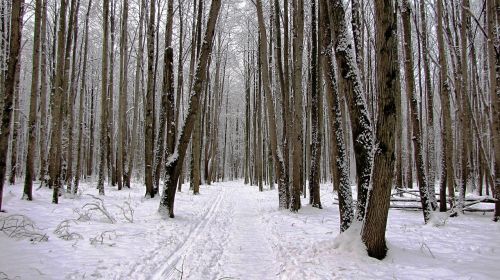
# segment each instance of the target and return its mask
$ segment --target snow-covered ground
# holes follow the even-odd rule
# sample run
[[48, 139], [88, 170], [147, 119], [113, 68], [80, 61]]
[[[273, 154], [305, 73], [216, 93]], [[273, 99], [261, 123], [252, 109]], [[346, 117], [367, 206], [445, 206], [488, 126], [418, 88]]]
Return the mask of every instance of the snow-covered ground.
[[[46, 189], [36, 190], [32, 202], [20, 200], [22, 185], [8, 186], [4, 191], [4, 208], [8, 213], [0, 213], [0, 229], [7, 217], [22, 219], [18, 214], [28, 217], [36, 226], [35, 231], [49, 240], [40, 242], [30, 241], [30, 237], [14, 239], [0, 232], [0, 279], [232, 279], [498, 279], [500, 272], [500, 223], [491, 222], [491, 213], [470, 213], [454, 218], [443, 219], [444, 226], [423, 225], [422, 213], [418, 212], [390, 210], [387, 232], [389, 247], [388, 257], [382, 261], [367, 257], [355, 227], [338, 237], [339, 215], [329, 185], [322, 186], [323, 210], [310, 207], [303, 199], [303, 208], [297, 213], [277, 209], [277, 191], [258, 192], [257, 187], [244, 186], [242, 182], [227, 182], [201, 187], [201, 195], [195, 196], [187, 192], [188, 186], [176, 198], [176, 218], [163, 220], [157, 212], [159, 199], [143, 199], [144, 187], [138, 184], [120, 191], [108, 187], [103, 202], [110, 215], [108, 219], [87, 203], [101, 203], [95, 198], [97, 191], [93, 185], [83, 185], [81, 195], [74, 199], [62, 198], [59, 205], [51, 205], [51, 191]], [[63, 221], [65, 226], [54, 232]], [[130, 209], [134, 211], [132, 221]]]

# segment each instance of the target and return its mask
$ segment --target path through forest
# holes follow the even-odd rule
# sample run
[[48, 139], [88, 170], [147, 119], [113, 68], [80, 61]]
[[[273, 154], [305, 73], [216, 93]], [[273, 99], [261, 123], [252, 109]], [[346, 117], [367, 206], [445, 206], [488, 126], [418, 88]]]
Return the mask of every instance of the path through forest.
[[[7, 279], [163, 279], [241, 279], [431, 279], [498, 279], [500, 224], [491, 222], [491, 215], [480, 213], [468, 213], [452, 219], [442, 214], [442, 226], [424, 225], [421, 213], [412, 211], [391, 210], [386, 234], [389, 245], [388, 257], [382, 261], [369, 258], [356, 229], [339, 236], [339, 221], [338, 206], [330, 184], [321, 185], [323, 209], [312, 208], [308, 203], [308, 198], [302, 199], [302, 209], [297, 213], [278, 209], [278, 190], [258, 191], [258, 187], [245, 185], [241, 181], [229, 182], [216, 182], [209, 186], [202, 185], [200, 196], [189, 191], [189, 184], [185, 184], [176, 197], [176, 219], [166, 219], [157, 213], [159, 198], [145, 199], [143, 183], [134, 183], [131, 189], [119, 190], [108, 188], [105, 196], [98, 196], [94, 183], [82, 184], [80, 196], [74, 198], [62, 197], [59, 205], [51, 204], [51, 190], [47, 188], [37, 189], [33, 201], [21, 200], [22, 184], [9, 186], [3, 198], [8, 212], [0, 213], [0, 219], [23, 217], [34, 225], [33, 229], [47, 238], [43, 243], [21, 238], [12, 238], [0, 231], [0, 277], [7, 275]], [[102, 203], [115, 221], [111, 222], [98, 211], [89, 210], [88, 204]], [[126, 219], [122, 208], [128, 204], [133, 210], [133, 220]]]
[[189, 235], [185, 241], [169, 258], [167, 262], [158, 269], [154, 276], [155, 279], [177, 279], [181, 276], [194, 279], [200, 277], [199, 279], [206, 277], [217, 279], [225, 278], [232, 279], [275, 279], [279, 273], [279, 265], [274, 254], [271, 243], [267, 237], [269, 233], [267, 226], [263, 221], [258, 209], [258, 204], [253, 194], [256, 189], [235, 184], [231, 185], [227, 184], [221, 189], [214, 203], [210, 208], [205, 217]]

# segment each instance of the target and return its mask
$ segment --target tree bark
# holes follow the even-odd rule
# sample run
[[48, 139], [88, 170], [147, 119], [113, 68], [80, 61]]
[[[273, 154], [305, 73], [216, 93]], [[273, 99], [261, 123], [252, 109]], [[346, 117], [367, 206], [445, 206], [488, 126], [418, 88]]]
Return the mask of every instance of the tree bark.
[[318, 41], [317, 43], [316, 10], [316, 0], [311, 0], [311, 35], [312, 39], [311, 48], [311, 55], [310, 59], [311, 63], [311, 124], [312, 132], [311, 163], [309, 183], [310, 195], [310, 203], [313, 207], [322, 208], [320, 197], [320, 164], [321, 154], [322, 132], [322, 127], [321, 123], [323, 118], [323, 98], [321, 94], [321, 88], [317, 86], [321, 84], [318, 81], [318, 69], [317, 60], [318, 56], [317, 49]]
[[331, 25], [334, 40], [333, 43], [340, 76], [339, 83], [339, 91], [343, 92], [349, 106], [349, 113], [351, 124], [356, 165], [357, 183], [358, 190], [357, 209], [356, 219], [360, 221], [364, 220], [367, 196], [370, 182], [372, 163], [373, 134], [371, 122], [363, 92], [363, 88], [359, 70], [356, 63], [354, 53], [353, 44], [348, 35], [345, 14], [345, 10], [341, 0], [334, 0], [329, 8]]
[[385, 258], [387, 249], [385, 239], [385, 232], [388, 214], [395, 156], [394, 148], [397, 121], [396, 107], [400, 105], [400, 98], [401, 92], [398, 73], [399, 71], [397, 47], [397, 18], [393, 0], [375, 2], [375, 36], [376, 82], [378, 94], [378, 117], [377, 121], [376, 138], [378, 146], [374, 159], [373, 182], [372, 190], [369, 196], [366, 212], [366, 216], [361, 235], [369, 256], [379, 259]]
[[319, 21], [320, 25], [321, 43], [320, 59], [321, 59], [322, 70], [326, 85], [325, 92], [327, 99], [330, 117], [330, 130], [332, 134], [331, 141], [331, 146], [334, 162], [331, 162], [334, 175], [335, 185], [338, 189], [340, 220], [340, 231], [343, 232], [349, 228], [354, 218], [353, 201], [349, 178], [349, 169], [346, 148], [344, 142], [344, 134], [342, 122], [342, 114], [341, 105], [336, 83], [335, 75], [334, 62], [331, 53], [332, 34], [330, 23], [328, 16], [328, 7], [327, 0], [319, 0], [320, 7], [320, 17]]
[[148, 63], [147, 84], [145, 105], [145, 117], [144, 115], [145, 123], [145, 147], [145, 179], [146, 191], [145, 196], [148, 197], [153, 198], [155, 195], [153, 180], [153, 165], [154, 143], [154, 94], [155, 96], [154, 87], [154, 68], [155, 61], [154, 57], [155, 21], [155, 0], [150, 0], [149, 21], [147, 32], [147, 41]]
[[453, 149], [451, 125], [450, 98], [451, 91], [448, 79], [446, 57], [443, 30], [443, 4], [442, 0], [437, 0], [437, 37], [439, 53], [440, 77], [440, 96], [441, 100], [443, 124], [442, 141], [442, 170], [440, 192], [440, 211], [442, 212], [446, 211], [446, 188], [448, 189], [448, 193], [451, 198], [454, 194], [454, 171], [452, 159]]
[[32, 79], [31, 84], [30, 107], [29, 114], [28, 143], [28, 148], [26, 160], [26, 168], [23, 195], [23, 199], [31, 201], [32, 199], [32, 182], [35, 176], [34, 168], [34, 164], [36, 149], [36, 140], [37, 136], [36, 134], [38, 98], [39, 92], [40, 59], [40, 43], [41, 29], [40, 27], [41, 23], [43, 0], [36, 0], [35, 5], [35, 15], [33, 47], [32, 62]]
[[5, 76], [3, 95], [3, 107], [0, 140], [0, 212], [2, 209], [3, 189], [6, 172], [6, 163], [8, 143], [12, 113], [13, 100], [15, 88], [15, 74], [17, 66], [19, 62], [19, 58], [21, 47], [21, 42], [22, 34], [21, 30], [23, 21], [24, 7], [24, 0], [12, 1], [11, 14], [10, 37], [10, 45], [8, 55], [7, 70]]
[[302, 97], [302, 68], [304, 21], [304, 4], [303, 0], [295, 0], [293, 3], [293, 59], [293, 94], [294, 116], [293, 146], [292, 155], [293, 160], [292, 169], [292, 188], [290, 204], [290, 211], [295, 212], [301, 208], [300, 193], [302, 189], [302, 182], [301, 177], [303, 157], [303, 151], [302, 147], [303, 141], [302, 132], [303, 128]]
[[[100, 144], [99, 167], [98, 189], [100, 195], [104, 195], [104, 170], [106, 155], [106, 146], [107, 140], [106, 138], [108, 126], [107, 116], [108, 108], [107, 104], [108, 98], [107, 99], [108, 85], [108, 51], [109, 29], [108, 23], [109, 17], [109, 0], [103, 0], [103, 37], [102, 56], [101, 60], [102, 65], [101, 86], [101, 111]], [[112, 164], [109, 161], [108, 164]]]
[[[285, 166], [280, 151], [278, 150], [277, 139], [275, 114], [274, 103], [273, 105], [271, 86], [269, 80], [270, 75], [269, 72], [269, 66], [267, 58], [267, 44], [264, 43], [260, 45], [260, 58], [262, 66], [262, 75], [263, 79], [264, 93], [266, 97], [266, 103], [268, 122], [268, 127], [270, 136], [271, 148], [274, 161], [277, 166], [276, 171], [276, 176], [278, 179], [279, 204], [279, 208], [283, 209], [288, 207], [288, 203], [285, 190], [288, 188], [288, 183], [285, 179], [284, 174]], [[264, 20], [261, 0], [257, 0], [256, 4], [259, 30], [260, 42], [267, 42], [267, 37]]]
[[77, 165], [74, 184], [73, 193], [75, 195], [77, 194], [78, 190], [79, 183], [82, 172], [83, 152], [82, 145], [84, 130], [84, 121], [83, 117], [84, 105], [84, 100], [86, 89], [86, 78], [88, 58], [88, 42], [89, 22], [89, 18], [92, 4], [92, 0], [90, 0], [88, 4], [86, 16], [85, 21], [85, 28], [83, 57], [82, 72], [79, 103], [79, 114], [78, 118], [79, 124], [79, 129], [77, 149]]
[[416, 173], [425, 224], [431, 219], [431, 211], [433, 211], [431, 204], [430, 193], [425, 172], [424, 157], [425, 150], [422, 139], [417, 98], [415, 92], [415, 82], [413, 69], [414, 69], [412, 45], [410, 16], [411, 12], [411, 7], [408, 0], [403, 0], [401, 14], [403, 23], [404, 43], [404, 73], [406, 84], [407, 97], [410, 101], [411, 111], [411, 129], [407, 132], [413, 134], [411, 138], [414, 144], [413, 157], [416, 162]]
[[174, 153], [166, 160], [165, 173], [165, 187], [160, 201], [159, 212], [164, 215], [168, 215], [170, 218], [174, 218], [174, 205], [177, 183], [187, 150], [195, 123], [196, 114], [199, 108], [199, 102], [203, 84], [206, 77], [208, 62], [212, 48], [215, 27], [217, 20], [221, 4], [221, 0], [213, 0], [211, 4], [206, 30], [195, 76], [193, 87], [193, 91], [190, 97], [187, 116], [184, 124], [180, 131], [179, 140], [176, 145]]
[[52, 125], [50, 150], [49, 157], [49, 178], [48, 183], [49, 187], [53, 187], [53, 194], [52, 203], [58, 204], [59, 189], [61, 185], [61, 159], [62, 149], [61, 145], [62, 131], [63, 95], [65, 94], [64, 87], [65, 54], [64, 56], [65, 46], [65, 37], [67, 1], [66, 0], [62, 0], [60, 5], [57, 47], [57, 60], [55, 76], [55, 83], [53, 95], [51, 99]]

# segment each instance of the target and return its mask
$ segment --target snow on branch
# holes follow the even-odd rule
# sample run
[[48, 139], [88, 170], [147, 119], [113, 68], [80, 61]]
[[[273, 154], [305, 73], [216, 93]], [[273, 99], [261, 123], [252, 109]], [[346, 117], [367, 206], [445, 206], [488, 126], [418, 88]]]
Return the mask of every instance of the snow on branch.
[[36, 225], [32, 220], [27, 217], [23, 215], [15, 214], [0, 218], [0, 231], [7, 235], [8, 237], [18, 239], [28, 239], [34, 243], [40, 242], [44, 242], [48, 241], [48, 236], [44, 233], [40, 232]]
[[104, 200], [96, 196], [90, 194], [86, 194], [89, 196], [93, 198], [95, 200], [92, 202], [87, 203], [81, 207], [81, 208], [87, 212], [82, 215], [87, 215], [85, 216], [90, 217], [90, 213], [93, 212], [97, 212], [102, 214], [109, 222], [110, 223], [114, 224], [116, 221], [112, 214], [108, 211], [106, 207], [105, 208]]

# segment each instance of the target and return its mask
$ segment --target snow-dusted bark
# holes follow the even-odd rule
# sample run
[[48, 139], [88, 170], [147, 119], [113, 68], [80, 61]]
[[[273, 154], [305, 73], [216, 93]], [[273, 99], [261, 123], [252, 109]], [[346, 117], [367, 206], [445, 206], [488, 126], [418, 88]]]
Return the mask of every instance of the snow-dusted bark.
[[2, 118], [0, 131], [2, 132], [0, 135], [0, 209], [1, 211], [3, 189], [6, 172], [6, 162], [8, 146], [8, 142], [10, 131], [10, 125], [11, 121], [15, 82], [15, 74], [19, 61], [19, 55], [21, 48], [21, 42], [22, 34], [21, 29], [24, 10], [24, 0], [12, 1], [11, 12], [10, 37], [10, 44], [8, 52], [8, 57], [7, 70], [5, 73], [5, 79], [3, 87], [3, 110], [1, 118]]
[[492, 105], [492, 114], [491, 118], [492, 122], [491, 132], [493, 137], [493, 148], [495, 157], [494, 160], [494, 196], [497, 200], [495, 206], [494, 221], [500, 221], [500, 136], [499, 138], [500, 132], [500, 31], [498, 29], [500, 18], [500, 1], [486, 0], [486, 4], [488, 24], [488, 38], [487, 42], [489, 63], [489, 72], [490, 94]]
[[325, 90], [330, 116], [330, 131], [335, 135], [332, 138], [332, 149], [335, 156], [333, 165], [334, 173], [338, 176], [334, 178], [338, 192], [340, 219], [340, 231], [343, 232], [349, 228], [354, 218], [354, 214], [352, 193], [349, 180], [349, 168], [347, 164], [348, 161], [344, 141], [344, 135], [342, 121], [342, 115], [339, 93], [336, 83], [334, 64], [331, 51], [331, 30], [327, 12], [328, 8], [326, 0], [319, 0], [320, 17], [319, 18], [320, 28], [319, 33], [321, 36], [320, 58], [321, 68], [326, 85]]
[[[427, 175], [430, 191], [433, 195], [435, 193], [434, 186], [436, 179], [435, 169], [436, 167], [435, 143], [434, 122], [434, 101], [433, 103], [434, 92], [432, 88], [429, 55], [429, 51], [427, 29], [427, 25], [425, 5], [425, 1], [420, 1], [419, 5], [421, 24], [421, 40], [423, 53], [422, 54], [422, 62], [425, 81], [424, 83], [426, 98], [426, 118], [427, 138], [426, 161]], [[436, 204], [436, 200], [431, 198], [434, 204]]]
[[356, 218], [360, 221], [364, 219], [366, 202], [369, 188], [372, 164], [372, 151], [373, 145], [372, 126], [363, 91], [363, 87], [354, 51], [353, 43], [349, 36], [345, 16], [345, 9], [342, 0], [335, 0], [329, 3], [330, 22], [332, 30], [333, 44], [338, 67], [339, 78], [338, 83], [340, 93], [346, 97], [349, 108], [349, 114], [351, 123], [356, 165], [358, 193]]
[[453, 143], [451, 123], [450, 100], [451, 90], [448, 78], [446, 55], [444, 41], [443, 18], [443, 4], [442, 0], [437, 0], [437, 37], [439, 53], [440, 77], [440, 94], [442, 110], [443, 127], [442, 138], [442, 168], [440, 192], [440, 211], [446, 211], [446, 189], [448, 189], [448, 193], [452, 198], [454, 195], [454, 171], [452, 158], [453, 154]]
[[145, 197], [154, 197], [156, 193], [154, 186], [153, 170], [154, 142], [154, 98], [154, 80], [155, 82], [154, 73], [154, 67], [155, 61], [154, 57], [155, 49], [154, 51], [155, 33], [155, 1], [150, 1], [149, 16], [149, 20], [147, 30], [147, 85], [146, 94], [144, 102], [146, 104], [144, 108], [144, 129], [145, 133], [144, 142], [144, 154], [145, 163], [144, 161], [145, 173], [144, 177], [145, 179], [146, 190]]
[[311, 0], [311, 38], [312, 36], [310, 61], [311, 65], [311, 124], [312, 134], [311, 155], [311, 165], [309, 177], [310, 203], [313, 207], [322, 208], [320, 196], [320, 163], [321, 155], [323, 111], [323, 98], [321, 89], [318, 82], [318, 50], [316, 19], [316, 0]]
[[414, 67], [413, 58], [410, 15], [411, 13], [411, 7], [408, 0], [403, 0], [401, 11], [403, 21], [404, 45], [404, 74], [406, 87], [407, 97], [410, 101], [411, 110], [411, 129], [409, 132], [414, 145], [413, 156], [416, 162], [416, 172], [424, 218], [426, 224], [430, 219], [432, 209], [430, 196], [429, 192], [428, 183], [425, 172], [424, 164], [424, 154], [425, 150], [423, 145], [421, 129], [421, 125], [418, 112], [418, 103], [415, 91], [415, 81], [413, 69]]
[[[281, 209], [287, 208], [286, 188], [288, 188], [288, 182], [285, 181], [284, 174], [284, 163], [280, 152], [278, 149], [276, 128], [275, 111], [272, 96], [271, 85], [269, 79], [270, 75], [269, 70], [267, 43], [262, 43], [259, 48], [260, 54], [260, 61], [262, 65], [262, 75], [265, 97], [266, 95], [266, 102], [268, 125], [271, 148], [275, 164], [278, 181], [279, 203], [280, 210]], [[257, 0], [256, 4], [259, 30], [260, 42], [267, 42], [267, 37], [263, 13], [261, 0]]]
[[34, 178], [34, 162], [36, 150], [36, 136], [37, 111], [39, 88], [40, 52], [40, 41], [42, 8], [43, 0], [36, 0], [35, 5], [35, 15], [34, 32], [32, 62], [32, 75], [30, 101], [28, 138], [29, 140], [26, 161], [26, 167], [23, 198], [28, 200], [32, 200], [32, 182]]
[[165, 186], [160, 201], [159, 212], [164, 215], [168, 215], [170, 218], [174, 218], [174, 206], [177, 183], [179, 177], [195, 123], [195, 119], [200, 106], [200, 96], [202, 92], [204, 80], [206, 79], [208, 62], [212, 48], [215, 27], [221, 5], [221, 0], [213, 0], [211, 6], [208, 16], [207, 26], [199, 58], [192, 91], [189, 101], [187, 116], [183, 126], [180, 130], [179, 139], [176, 144], [174, 153], [170, 157], [166, 159], [165, 174]]
[[100, 195], [104, 195], [104, 170], [106, 154], [106, 149], [107, 119], [107, 105], [108, 97], [107, 99], [108, 81], [108, 52], [109, 30], [108, 22], [109, 12], [109, 0], [103, 0], [103, 39], [102, 43], [103, 47], [101, 60], [102, 62], [101, 90], [101, 122], [100, 133], [100, 143], [99, 168], [98, 187]]
[[290, 211], [297, 211], [301, 208], [300, 195], [303, 183], [301, 179], [303, 155], [302, 143], [303, 139], [302, 135], [303, 131], [302, 94], [302, 69], [304, 26], [304, 0], [295, 0], [293, 3], [293, 26], [292, 30], [293, 38], [293, 105], [293, 132], [292, 143], [293, 147], [292, 154], [292, 186], [290, 206]]
[[385, 239], [385, 233], [389, 208], [395, 157], [395, 134], [397, 121], [396, 107], [400, 105], [401, 90], [399, 80], [399, 69], [397, 43], [397, 17], [394, 2], [389, 0], [375, 2], [375, 49], [376, 71], [376, 86], [378, 97], [378, 113], [376, 135], [377, 147], [374, 157], [373, 184], [368, 200], [365, 219], [361, 235], [369, 256], [380, 259], [385, 257], [387, 249]]
[[83, 157], [83, 150], [82, 143], [84, 135], [84, 124], [83, 113], [85, 104], [84, 104], [86, 88], [87, 62], [88, 64], [88, 52], [89, 22], [89, 18], [92, 5], [92, 0], [90, 0], [88, 4], [86, 16], [85, 21], [85, 32], [83, 46], [83, 56], [82, 71], [80, 92], [79, 105], [79, 115], [78, 119], [79, 123], [79, 128], [77, 150], [77, 164], [73, 190], [72, 190], [74, 195], [78, 193], [78, 189], [80, 177], [82, 173]]
[[124, 184], [127, 179], [128, 175], [125, 169], [127, 160], [127, 137], [126, 114], [127, 106], [128, 84], [128, 31], [127, 33], [128, 25], [128, 0], [122, 0], [122, 7], [121, 29], [120, 42], [120, 60], [119, 95], [118, 130], [117, 153], [116, 155], [117, 159], [116, 167], [117, 175], [117, 180], [118, 190], [121, 190]]
[[[154, 188], [158, 190], [161, 174], [161, 169], [165, 153], [165, 158], [169, 156], [173, 151], [174, 147], [173, 131], [174, 131], [173, 125], [175, 124], [174, 119], [174, 84], [173, 61], [173, 50], [171, 46], [172, 42], [173, 16], [173, 0], [168, 0], [167, 17], [167, 21], [165, 29], [165, 46], [163, 66], [163, 75], [161, 101], [158, 134], [156, 140], [154, 175]], [[168, 142], [166, 148], [164, 142]], [[166, 133], [167, 135], [167, 139], [165, 139]]]

